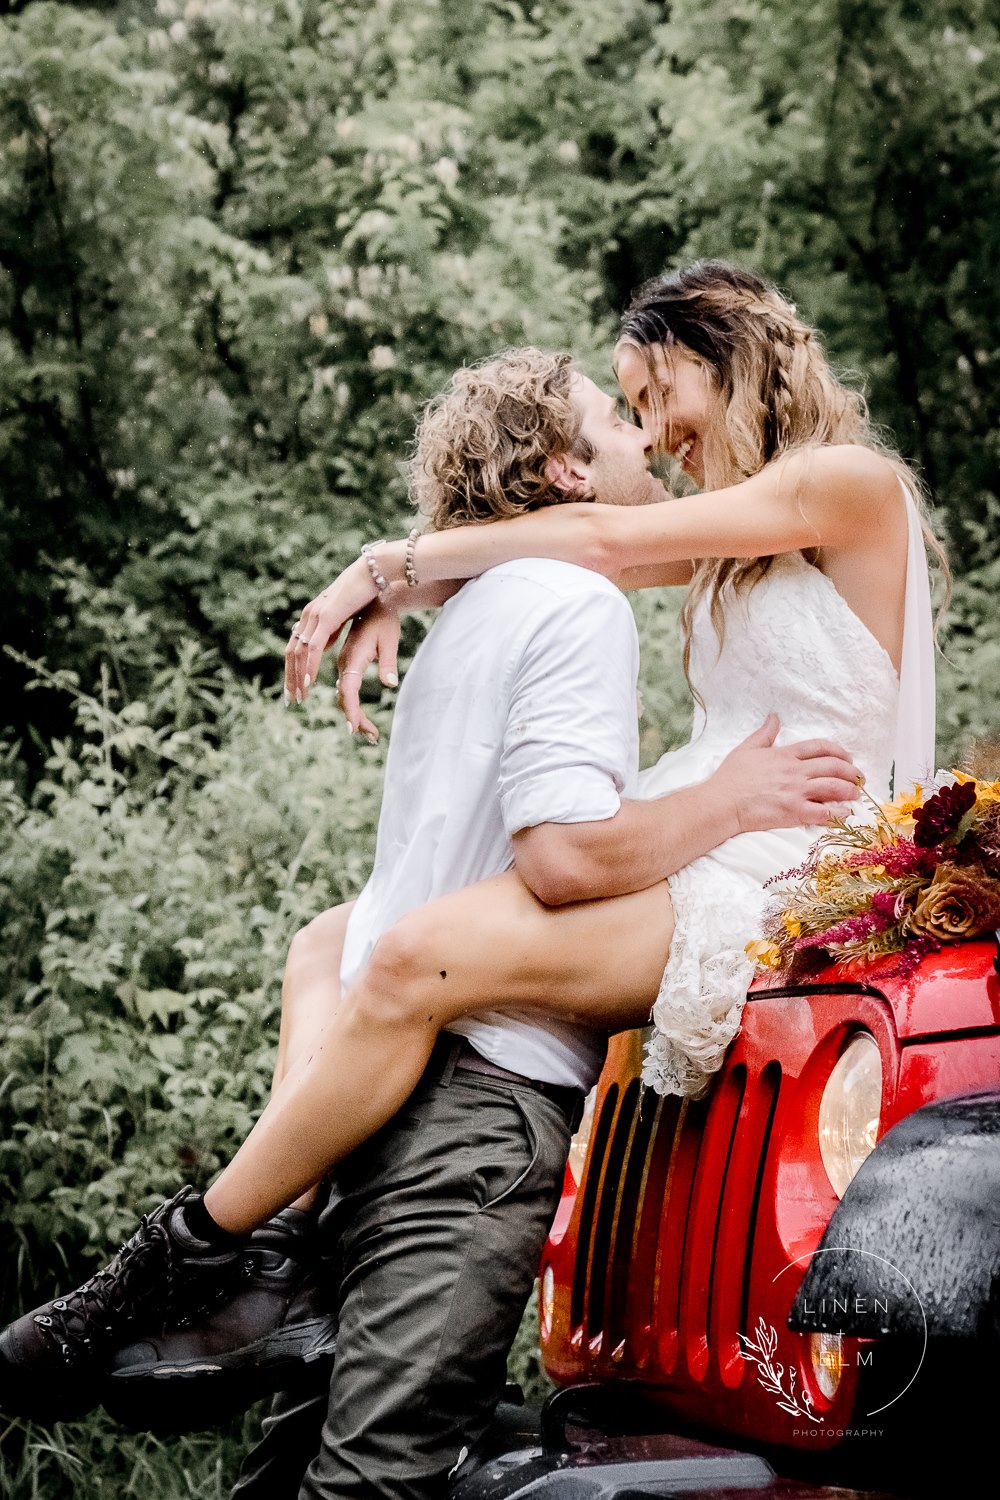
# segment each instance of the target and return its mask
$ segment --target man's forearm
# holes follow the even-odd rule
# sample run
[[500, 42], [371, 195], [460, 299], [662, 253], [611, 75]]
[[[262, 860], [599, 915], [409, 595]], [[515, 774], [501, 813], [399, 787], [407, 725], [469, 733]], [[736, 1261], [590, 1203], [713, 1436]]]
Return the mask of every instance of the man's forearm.
[[587, 899], [629, 893], [653, 885], [712, 849], [739, 831], [735, 807], [712, 783], [706, 782], [652, 800], [625, 800], [617, 816], [607, 822], [587, 825], [588, 832], [580, 852], [580, 879], [585, 891], [573, 899]]
[[550, 905], [622, 895], [649, 887], [714, 848], [740, 831], [736, 807], [712, 778], [704, 783], [651, 800], [625, 800], [613, 819], [577, 824], [545, 825], [544, 829], [529, 830], [535, 847], [515, 839], [515, 857], [518, 870], [539, 899]]
[[762, 725], [732, 750], [705, 782], [650, 801], [624, 802], [612, 819], [576, 824], [543, 824], [517, 832], [513, 840], [516, 867], [527, 885], [546, 904], [553, 905], [630, 893], [650, 886], [739, 833], [774, 829], [825, 825], [849, 813], [864, 777], [841, 746], [820, 738], [779, 746], [775, 743], [780, 727], [777, 715], [769, 714]]

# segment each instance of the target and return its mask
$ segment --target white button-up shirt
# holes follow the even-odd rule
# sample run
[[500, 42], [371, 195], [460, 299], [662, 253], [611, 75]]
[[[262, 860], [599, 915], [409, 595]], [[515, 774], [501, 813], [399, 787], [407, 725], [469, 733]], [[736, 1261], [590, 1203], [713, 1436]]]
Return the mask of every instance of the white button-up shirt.
[[[512, 867], [512, 834], [532, 825], [603, 820], [615, 815], [623, 792], [633, 795], [638, 759], [636, 689], [639, 654], [634, 618], [626, 599], [606, 578], [572, 564], [529, 558], [496, 567], [463, 587], [444, 607], [409, 668], [395, 711], [373, 870], [348, 923], [341, 974], [345, 990], [361, 970], [380, 935], [411, 909]], [[507, 1009], [457, 1020], [448, 1030], [464, 1035], [485, 1058], [526, 1076], [589, 1090], [603, 1063], [605, 1037], [582, 1026]]]

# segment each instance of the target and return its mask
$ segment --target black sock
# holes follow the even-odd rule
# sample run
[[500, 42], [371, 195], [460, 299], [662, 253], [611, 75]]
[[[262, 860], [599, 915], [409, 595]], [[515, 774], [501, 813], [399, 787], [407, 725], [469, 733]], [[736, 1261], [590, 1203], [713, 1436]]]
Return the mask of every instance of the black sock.
[[196, 1237], [221, 1250], [235, 1248], [244, 1242], [247, 1236], [234, 1234], [221, 1227], [214, 1219], [205, 1204], [203, 1194], [187, 1202], [182, 1211], [184, 1220], [189, 1231]]

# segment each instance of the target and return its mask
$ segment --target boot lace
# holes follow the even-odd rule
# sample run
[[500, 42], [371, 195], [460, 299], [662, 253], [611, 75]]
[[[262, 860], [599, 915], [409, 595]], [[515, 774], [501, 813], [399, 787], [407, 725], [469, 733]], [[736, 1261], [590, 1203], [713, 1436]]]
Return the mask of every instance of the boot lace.
[[110, 1262], [74, 1292], [51, 1303], [49, 1313], [34, 1315], [34, 1322], [57, 1344], [64, 1359], [71, 1364], [106, 1347], [127, 1321], [132, 1321], [144, 1311], [153, 1291], [163, 1298], [163, 1305], [169, 1307], [178, 1280], [172, 1239], [161, 1219], [144, 1216], [135, 1235]]

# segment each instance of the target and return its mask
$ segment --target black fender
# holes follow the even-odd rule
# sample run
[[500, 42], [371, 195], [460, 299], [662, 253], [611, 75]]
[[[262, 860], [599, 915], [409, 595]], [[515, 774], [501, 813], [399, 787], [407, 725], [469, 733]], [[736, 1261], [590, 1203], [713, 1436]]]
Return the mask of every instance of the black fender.
[[[886, 1334], [922, 1338], [935, 1338], [1000, 1341], [1000, 1090], [995, 1088], [936, 1100], [907, 1115], [883, 1136], [849, 1185], [807, 1267], [787, 1323], [796, 1331], [826, 1331], [870, 1337]], [[907, 1292], [902, 1276], [913, 1286]]]

